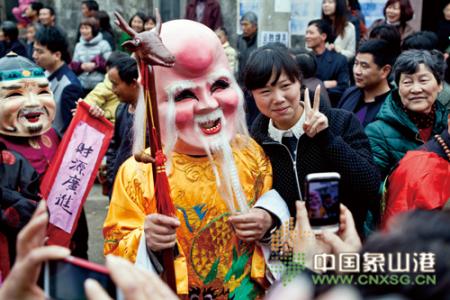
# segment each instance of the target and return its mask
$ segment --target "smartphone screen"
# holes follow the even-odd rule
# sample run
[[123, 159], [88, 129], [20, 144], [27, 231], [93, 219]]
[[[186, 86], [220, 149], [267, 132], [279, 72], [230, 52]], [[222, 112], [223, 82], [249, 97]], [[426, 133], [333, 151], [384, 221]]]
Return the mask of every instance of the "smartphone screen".
[[340, 206], [339, 195], [339, 178], [324, 178], [322, 179], [316, 179], [307, 182], [307, 200], [306, 205], [311, 226], [313, 227], [335, 226], [339, 225]]
[[84, 281], [89, 278], [96, 279], [113, 299], [116, 299], [116, 288], [109, 275], [107, 269], [103, 266], [92, 263], [88, 261], [72, 257], [62, 260], [52, 260], [47, 262], [45, 266], [45, 270], [44, 285], [47, 296], [51, 299], [60, 300], [70, 300], [87, 299], [84, 290]]

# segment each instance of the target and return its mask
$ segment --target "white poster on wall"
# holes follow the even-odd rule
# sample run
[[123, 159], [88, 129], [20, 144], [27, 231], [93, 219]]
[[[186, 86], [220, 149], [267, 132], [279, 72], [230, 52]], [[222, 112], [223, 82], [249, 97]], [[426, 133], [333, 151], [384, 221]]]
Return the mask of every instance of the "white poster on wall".
[[275, 0], [274, 3], [274, 11], [277, 12], [283, 13], [287, 13], [291, 12], [291, 0]]
[[296, 35], [304, 35], [308, 24], [311, 20], [316, 19], [321, 17], [321, 5], [322, 1], [300, 0], [291, 0], [291, 15], [290, 30], [291, 34]]
[[275, 42], [284, 44], [286, 47], [290, 47], [289, 43], [290, 39], [289, 34], [288, 32], [283, 32], [267, 31], [263, 31], [259, 34], [261, 34], [261, 45], [259, 46], [263, 46], [269, 43], [273, 43]]

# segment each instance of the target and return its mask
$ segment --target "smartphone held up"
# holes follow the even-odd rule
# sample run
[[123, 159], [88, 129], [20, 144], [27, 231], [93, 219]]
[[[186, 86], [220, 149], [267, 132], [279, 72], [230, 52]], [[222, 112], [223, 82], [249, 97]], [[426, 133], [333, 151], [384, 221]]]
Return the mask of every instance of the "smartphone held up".
[[44, 272], [44, 290], [48, 299], [57, 300], [72, 300], [87, 299], [84, 288], [84, 282], [89, 278], [96, 280], [107, 292], [112, 299], [123, 299], [120, 292], [116, 287], [110, 276], [107, 268], [101, 265], [96, 264], [86, 260], [70, 256], [69, 257], [61, 260], [50, 260], [45, 263]]
[[339, 229], [340, 201], [339, 196], [339, 188], [340, 174], [335, 172], [328, 172], [324, 173], [311, 173], [306, 176], [306, 206], [308, 213], [308, 215], [312, 230], [316, 233], [320, 233], [323, 231], [328, 231], [337, 232]]

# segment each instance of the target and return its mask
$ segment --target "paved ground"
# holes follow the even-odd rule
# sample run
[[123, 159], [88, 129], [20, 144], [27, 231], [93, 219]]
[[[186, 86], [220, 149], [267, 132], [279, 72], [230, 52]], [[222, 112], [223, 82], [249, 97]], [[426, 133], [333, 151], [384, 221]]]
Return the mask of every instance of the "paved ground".
[[92, 189], [85, 204], [85, 208], [89, 230], [89, 247], [88, 254], [91, 261], [103, 264], [104, 263], [103, 246], [103, 237], [102, 230], [104, 221], [107, 213], [108, 207], [108, 197], [101, 195], [101, 186], [95, 183]]

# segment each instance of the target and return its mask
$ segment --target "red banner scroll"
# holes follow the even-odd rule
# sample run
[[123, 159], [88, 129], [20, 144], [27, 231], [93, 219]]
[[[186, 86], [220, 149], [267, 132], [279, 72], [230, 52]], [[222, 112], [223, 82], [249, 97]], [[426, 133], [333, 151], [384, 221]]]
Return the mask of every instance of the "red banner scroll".
[[75, 115], [58, 148], [57, 152], [50, 165], [41, 183], [41, 191], [43, 198], [47, 200], [47, 204], [49, 211], [48, 244], [68, 247], [72, 236], [76, 228], [83, 205], [92, 187], [99, 167], [108, 147], [113, 134], [114, 125], [104, 117], [96, 118], [89, 115], [89, 104], [81, 101]]

